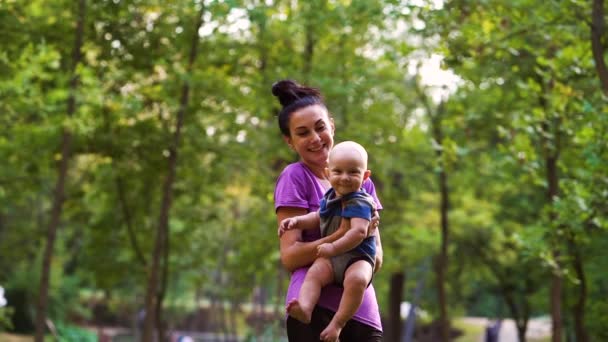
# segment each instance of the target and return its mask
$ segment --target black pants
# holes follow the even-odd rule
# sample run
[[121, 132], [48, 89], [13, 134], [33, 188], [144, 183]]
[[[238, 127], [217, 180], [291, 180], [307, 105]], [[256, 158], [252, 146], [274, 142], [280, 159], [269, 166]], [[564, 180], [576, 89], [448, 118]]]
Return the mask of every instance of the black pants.
[[[314, 342], [320, 340], [320, 334], [330, 322], [334, 315], [333, 311], [317, 306], [315, 306], [310, 324], [305, 324], [289, 316], [286, 322], [287, 333], [289, 342]], [[374, 328], [357, 321], [350, 319], [340, 333], [340, 342], [382, 342], [382, 332]]]

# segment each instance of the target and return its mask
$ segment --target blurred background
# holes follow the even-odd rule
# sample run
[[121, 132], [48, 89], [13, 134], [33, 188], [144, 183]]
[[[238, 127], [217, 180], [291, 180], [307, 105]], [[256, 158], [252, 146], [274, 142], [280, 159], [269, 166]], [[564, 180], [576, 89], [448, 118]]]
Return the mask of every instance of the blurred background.
[[234, 341], [285, 341], [283, 304], [289, 275], [280, 266], [273, 202], [273, 185], [283, 167], [297, 158], [281, 139], [275, 118], [280, 106], [269, 90], [275, 80], [290, 78], [321, 89], [336, 123], [336, 141], [356, 140], [368, 148], [373, 178], [384, 207], [381, 227], [385, 264], [374, 280], [384, 321], [385, 341], [490, 341], [499, 329], [500, 341], [608, 341], [608, 281], [605, 264], [608, 259], [608, 85], [604, 0], [532, 1], [252, 0], [215, 1], [99, 0], [1, 0], [0, 13], [0, 341], [134, 341], [147, 332], [161, 340]]

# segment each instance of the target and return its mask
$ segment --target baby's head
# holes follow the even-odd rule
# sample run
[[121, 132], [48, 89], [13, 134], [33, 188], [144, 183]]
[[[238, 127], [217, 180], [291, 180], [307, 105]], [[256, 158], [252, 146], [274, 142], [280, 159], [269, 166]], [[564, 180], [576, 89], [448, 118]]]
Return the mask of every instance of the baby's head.
[[326, 174], [337, 195], [340, 196], [359, 190], [364, 182], [370, 175], [371, 171], [367, 169], [367, 164], [368, 156], [366, 150], [358, 143], [351, 141], [345, 141], [334, 146], [330, 152]]

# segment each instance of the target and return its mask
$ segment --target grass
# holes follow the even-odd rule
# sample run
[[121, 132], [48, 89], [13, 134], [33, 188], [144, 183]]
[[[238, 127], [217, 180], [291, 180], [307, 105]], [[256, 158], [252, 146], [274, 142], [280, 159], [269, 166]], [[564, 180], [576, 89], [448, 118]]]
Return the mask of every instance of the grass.
[[4, 333], [0, 333], [0, 341], [5, 342], [29, 342], [34, 340], [33, 337], [29, 336], [19, 335]]
[[[33, 342], [34, 340], [34, 336], [30, 335], [25, 335], [15, 334], [0, 332], [0, 342]], [[56, 340], [50, 335], [46, 335], [45, 338], [45, 342], [56, 342]]]
[[485, 331], [485, 326], [483, 325], [475, 324], [464, 321], [463, 320], [455, 319], [452, 323], [454, 327], [462, 331], [464, 334], [454, 340], [457, 342], [479, 342]]

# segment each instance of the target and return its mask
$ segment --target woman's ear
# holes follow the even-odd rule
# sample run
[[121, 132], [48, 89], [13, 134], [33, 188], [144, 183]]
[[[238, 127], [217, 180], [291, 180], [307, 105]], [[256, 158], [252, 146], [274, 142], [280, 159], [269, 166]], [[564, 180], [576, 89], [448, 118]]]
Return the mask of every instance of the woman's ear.
[[293, 144], [292, 145], [292, 141], [291, 137], [283, 135], [283, 139], [285, 142], [290, 148], [290, 149], [295, 150]]
[[329, 117], [329, 119], [331, 127], [331, 133], [332, 137], [334, 136], [335, 132], [335, 125], [334, 121], [332, 117]]

